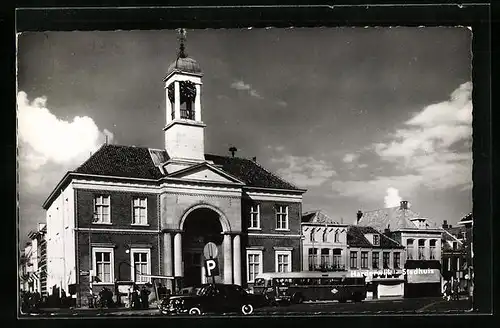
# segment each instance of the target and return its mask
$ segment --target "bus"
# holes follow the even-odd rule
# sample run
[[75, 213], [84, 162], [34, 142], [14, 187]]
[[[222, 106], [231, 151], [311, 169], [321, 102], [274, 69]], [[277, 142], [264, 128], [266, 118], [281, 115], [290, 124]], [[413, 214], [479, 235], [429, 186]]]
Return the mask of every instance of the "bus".
[[347, 272], [299, 272], [279, 273], [265, 273], [257, 275], [252, 290], [254, 294], [264, 294], [270, 304], [277, 304], [282, 302], [291, 303], [301, 303], [304, 301], [335, 300], [342, 303], [349, 301], [360, 302], [366, 299], [367, 289], [366, 281], [364, 276], [358, 277], [350, 277]]

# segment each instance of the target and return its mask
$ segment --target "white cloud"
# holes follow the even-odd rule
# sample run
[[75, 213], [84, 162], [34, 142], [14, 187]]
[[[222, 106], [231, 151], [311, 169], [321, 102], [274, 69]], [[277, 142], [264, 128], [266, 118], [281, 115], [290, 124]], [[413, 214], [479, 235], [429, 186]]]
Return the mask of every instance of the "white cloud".
[[263, 98], [255, 89], [254, 90], [250, 84], [248, 84], [241, 80], [237, 80], [239, 81], [236, 81], [231, 84], [231, 88], [242, 91], [248, 91], [248, 93], [252, 96], [256, 98], [262, 99]]
[[287, 155], [280, 158], [273, 158], [271, 161], [278, 164], [282, 167], [277, 170], [277, 174], [283, 178], [295, 184], [300, 187], [319, 186], [337, 174], [335, 170], [326, 162], [322, 160], [317, 160], [311, 157], [304, 157]]
[[[450, 96], [449, 100], [427, 106], [413, 117], [404, 123], [404, 127], [396, 130], [387, 142], [374, 144], [375, 151], [383, 160], [396, 163], [399, 169], [415, 172], [422, 177], [422, 183], [426, 186], [433, 189], [443, 189], [460, 186], [469, 189], [472, 185], [472, 154], [470, 149], [472, 137], [472, 84], [468, 82], [459, 86]], [[452, 151], [452, 147], [458, 147], [460, 151]]]
[[112, 142], [113, 135], [107, 128], [101, 132], [91, 117], [74, 117], [72, 121], [67, 121], [57, 118], [47, 107], [47, 97], [39, 97], [30, 102], [26, 93], [21, 91], [17, 95], [18, 119], [19, 159], [21, 184], [32, 187], [49, 186], [53, 188], [66, 171], [81, 163], [105, 141], [105, 137], [108, 136], [108, 142]]
[[395, 188], [391, 187], [388, 187], [386, 191], [386, 195], [384, 198], [384, 203], [386, 208], [399, 206], [399, 205], [402, 200], [402, 199], [399, 194], [399, 190]]
[[349, 154], [345, 154], [345, 156], [343, 158], [343, 162], [347, 163], [351, 163], [356, 160], [359, 156], [360, 155], [356, 154], [348, 153]]

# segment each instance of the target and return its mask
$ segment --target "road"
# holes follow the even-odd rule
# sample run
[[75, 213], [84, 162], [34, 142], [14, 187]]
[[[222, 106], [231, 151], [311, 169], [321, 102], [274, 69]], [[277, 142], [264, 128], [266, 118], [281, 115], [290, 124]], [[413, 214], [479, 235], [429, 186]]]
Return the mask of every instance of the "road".
[[[408, 313], [412, 314], [417, 313], [452, 313], [463, 312], [468, 309], [468, 302], [465, 298], [457, 301], [445, 301], [440, 298], [416, 298], [414, 299], [380, 300], [366, 301], [358, 303], [341, 303], [333, 302], [293, 304], [286, 306], [279, 306], [267, 307], [255, 309], [254, 315], [270, 315], [277, 316], [284, 315], [288, 316], [293, 315], [314, 315], [359, 314], [397, 314]], [[55, 309], [42, 311], [34, 316], [67, 317], [137, 316], [159, 316], [161, 315], [157, 309], [140, 310], [118, 309], [107, 309], [103, 310], [89, 309]], [[235, 314], [225, 314], [221, 316], [234, 315]]]

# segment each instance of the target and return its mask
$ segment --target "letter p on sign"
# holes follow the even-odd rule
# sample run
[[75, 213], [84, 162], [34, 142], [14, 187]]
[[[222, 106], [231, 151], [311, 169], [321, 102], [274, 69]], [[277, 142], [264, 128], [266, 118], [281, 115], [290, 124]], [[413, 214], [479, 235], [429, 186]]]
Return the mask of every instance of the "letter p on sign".
[[219, 271], [218, 262], [216, 259], [206, 259], [205, 262], [206, 276], [208, 277], [217, 276], [219, 275]]

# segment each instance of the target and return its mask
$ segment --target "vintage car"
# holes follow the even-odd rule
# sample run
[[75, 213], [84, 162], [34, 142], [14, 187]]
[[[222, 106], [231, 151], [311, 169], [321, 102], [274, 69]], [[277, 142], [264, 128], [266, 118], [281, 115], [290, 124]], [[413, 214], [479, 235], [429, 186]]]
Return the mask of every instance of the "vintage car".
[[261, 307], [266, 305], [266, 299], [261, 295], [254, 295], [247, 292], [241, 287], [237, 285], [221, 284], [206, 284], [201, 286], [195, 294], [189, 295], [180, 295], [172, 296], [165, 302], [161, 305], [160, 310], [162, 314], [178, 314], [201, 315], [207, 313], [232, 313], [236, 312], [245, 315], [249, 315], [253, 313], [255, 308]]

